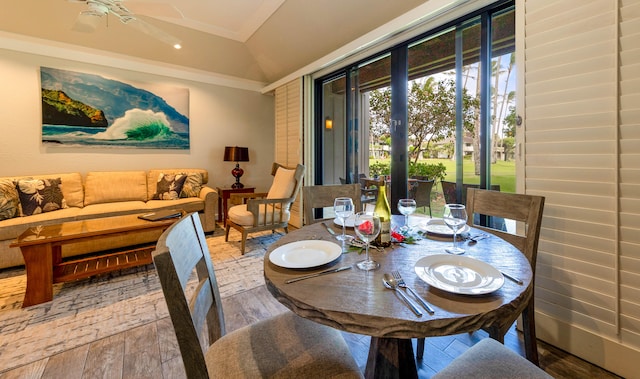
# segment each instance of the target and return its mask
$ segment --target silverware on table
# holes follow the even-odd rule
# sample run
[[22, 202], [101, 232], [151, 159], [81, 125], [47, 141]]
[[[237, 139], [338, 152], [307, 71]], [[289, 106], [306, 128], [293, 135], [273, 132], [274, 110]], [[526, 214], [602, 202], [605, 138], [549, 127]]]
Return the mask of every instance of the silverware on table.
[[299, 277], [286, 280], [285, 283], [287, 284], [307, 279], [316, 277], [327, 274], [340, 272], [346, 270], [353, 268], [350, 266], [344, 266], [342, 267], [329, 269], [315, 273], [302, 276]]
[[322, 223], [326, 229], [332, 236], [336, 236], [338, 234], [325, 222]]
[[506, 273], [503, 271], [501, 271], [502, 275], [507, 278], [511, 280], [520, 285], [523, 285], [523, 281]]
[[399, 287], [404, 288], [410, 291], [418, 301], [428, 313], [433, 314], [435, 313], [432, 307], [418, 294], [410, 287], [406, 283], [399, 272], [399, 271], [395, 270], [391, 272], [393, 276], [397, 282]]
[[417, 316], [421, 317], [423, 314], [417, 307], [404, 293], [404, 292], [398, 289], [398, 284], [393, 276], [389, 274], [385, 273], [383, 277], [383, 283], [386, 288], [393, 289], [396, 293], [400, 294], [404, 301]]

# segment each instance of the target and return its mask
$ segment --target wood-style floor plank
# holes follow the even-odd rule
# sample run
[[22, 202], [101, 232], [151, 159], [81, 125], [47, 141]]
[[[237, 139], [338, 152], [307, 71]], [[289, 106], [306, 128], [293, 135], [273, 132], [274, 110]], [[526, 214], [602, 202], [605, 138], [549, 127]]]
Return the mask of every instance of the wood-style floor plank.
[[[118, 379], [122, 378], [122, 374], [124, 357], [124, 341], [127, 332], [113, 335], [89, 344], [89, 351], [85, 362], [76, 362], [76, 364], [84, 364], [84, 370], [82, 378], [87, 379], [101, 378], [106, 379]], [[65, 352], [59, 354], [65, 354]]]
[[52, 379], [59, 378], [65, 378], [70, 379], [83, 377], [84, 365], [78, 364], [78, 362], [85, 362], [89, 351], [89, 343], [66, 351], [62, 354], [58, 354], [54, 355], [49, 358], [44, 372], [42, 378]]
[[122, 373], [124, 378], [149, 379], [154, 379], [162, 377], [162, 368], [157, 330], [156, 326], [157, 322], [153, 322], [133, 329], [125, 335], [124, 361]]

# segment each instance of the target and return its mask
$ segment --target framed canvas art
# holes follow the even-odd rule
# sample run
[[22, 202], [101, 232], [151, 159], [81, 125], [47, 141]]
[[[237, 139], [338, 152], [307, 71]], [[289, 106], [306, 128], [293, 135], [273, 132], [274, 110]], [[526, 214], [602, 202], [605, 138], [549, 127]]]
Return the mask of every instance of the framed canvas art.
[[127, 83], [98, 75], [51, 68], [41, 67], [42, 109], [42, 144], [62, 146], [89, 146], [129, 148], [170, 149], [190, 149], [189, 120], [189, 89], [163, 85]]

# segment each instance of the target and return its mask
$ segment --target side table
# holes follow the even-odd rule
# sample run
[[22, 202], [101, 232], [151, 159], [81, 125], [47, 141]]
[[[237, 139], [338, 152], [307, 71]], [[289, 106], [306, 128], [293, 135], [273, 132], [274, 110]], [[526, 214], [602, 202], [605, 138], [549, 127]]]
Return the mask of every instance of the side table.
[[228, 209], [227, 206], [228, 200], [232, 193], [254, 193], [255, 187], [233, 188], [224, 188], [216, 187], [216, 191], [218, 192], [218, 209], [219, 209], [217, 222], [223, 222], [223, 225], [226, 225], [227, 213]]

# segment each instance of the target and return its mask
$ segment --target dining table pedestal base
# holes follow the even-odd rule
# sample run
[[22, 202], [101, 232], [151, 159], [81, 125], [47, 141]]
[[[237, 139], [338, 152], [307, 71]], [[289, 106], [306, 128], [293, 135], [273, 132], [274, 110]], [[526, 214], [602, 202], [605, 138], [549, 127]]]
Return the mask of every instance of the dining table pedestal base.
[[412, 339], [385, 338], [371, 337], [369, 353], [367, 363], [365, 370], [365, 378], [369, 379], [378, 378], [400, 379], [411, 378], [418, 378], [412, 343]]

